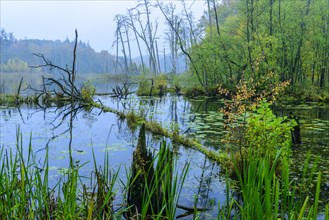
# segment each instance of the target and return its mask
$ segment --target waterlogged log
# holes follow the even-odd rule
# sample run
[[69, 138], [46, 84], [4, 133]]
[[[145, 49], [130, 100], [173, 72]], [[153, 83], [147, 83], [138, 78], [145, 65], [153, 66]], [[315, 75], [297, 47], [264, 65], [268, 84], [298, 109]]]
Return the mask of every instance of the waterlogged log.
[[100, 109], [104, 112], [109, 112], [113, 113], [117, 115], [122, 119], [126, 118], [126, 115], [122, 112], [116, 110], [103, 105], [103, 104], [95, 102], [89, 102], [91, 103], [86, 103], [86, 107], [92, 107]]
[[[177, 132], [172, 132], [168, 130], [163, 128], [159, 123], [147, 121], [143, 118], [136, 115], [133, 117], [129, 117], [123, 112], [104, 106], [101, 101], [97, 102], [93, 101], [92, 98], [95, 91], [85, 88], [78, 89], [74, 83], [76, 75], [75, 69], [76, 53], [76, 47], [78, 38], [77, 29], [76, 31], [75, 46], [73, 52], [74, 57], [71, 70], [67, 66], [64, 68], [53, 63], [45, 58], [43, 54], [33, 54], [42, 59], [44, 64], [39, 65], [30, 67], [37, 68], [48, 68], [51, 70], [55, 69], [62, 72], [62, 77], [58, 81], [54, 78], [50, 77], [50, 78], [43, 77], [43, 90], [32, 89], [34, 88], [29, 88], [39, 93], [38, 98], [43, 95], [47, 95], [51, 92], [55, 93], [56, 97], [66, 101], [70, 101], [71, 105], [74, 103], [78, 103], [79, 104], [78, 108], [98, 108], [105, 112], [109, 112], [113, 113], [117, 115], [122, 119], [131, 120], [138, 126], [145, 122], [145, 130], [146, 130], [154, 134], [161, 135], [172, 139], [173, 142], [183, 145], [187, 147], [190, 147], [203, 153], [211, 159], [221, 163], [222, 158], [227, 159], [225, 155], [208, 149], [198, 142], [178, 134]], [[59, 91], [50, 88], [53, 86], [57, 86], [59, 89]], [[153, 79], [152, 81], [152, 88], [153, 86]], [[132, 115], [131, 111], [129, 114]]]
[[[126, 119], [128, 123], [136, 123], [136, 126], [139, 126], [145, 123], [145, 130], [150, 132], [155, 135], [159, 135], [170, 138], [173, 142], [193, 149], [198, 151], [206, 155], [210, 159], [220, 163], [228, 159], [227, 155], [224, 153], [222, 154], [216, 151], [209, 149], [205, 147], [200, 143], [197, 140], [189, 138], [179, 134], [176, 132], [172, 132], [167, 129], [163, 128], [158, 122], [152, 121], [148, 121], [141, 117], [131, 112], [126, 114], [111, 108], [107, 107], [100, 103], [93, 102], [88, 104], [91, 108], [92, 107], [98, 108], [105, 112], [109, 112], [113, 113], [117, 115], [122, 119]], [[134, 116], [127, 117], [128, 114], [132, 115]]]

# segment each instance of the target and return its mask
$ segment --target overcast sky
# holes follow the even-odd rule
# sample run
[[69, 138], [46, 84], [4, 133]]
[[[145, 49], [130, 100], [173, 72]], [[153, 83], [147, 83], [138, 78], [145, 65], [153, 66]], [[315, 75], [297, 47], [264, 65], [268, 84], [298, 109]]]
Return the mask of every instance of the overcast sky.
[[[116, 28], [116, 24], [113, 20], [116, 14], [126, 14], [127, 9], [137, 5], [137, 0], [121, 1], [108, 0], [104, 1], [63, 1], [40, 1], [42, 0], [26, 1], [0, 0], [1, 12], [1, 28], [3, 28], [8, 32], [12, 32], [17, 39], [31, 39], [64, 40], [67, 36], [70, 40], [74, 40], [74, 30], [78, 29], [79, 39], [90, 44], [96, 51], [107, 50], [114, 53], [114, 48], [110, 49], [114, 40], [114, 33]], [[194, 14], [195, 18], [199, 19], [203, 13], [206, 7], [203, 0], [196, 0], [191, 8]], [[152, 16], [159, 19], [159, 26], [165, 21], [160, 13], [154, 12]], [[174, 1], [177, 5], [177, 12], [182, 9], [179, 1]], [[159, 48], [166, 46], [163, 39], [159, 41]], [[163, 35], [164, 27], [163, 25], [159, 29], [158, 33]], [[135, 50], [132, 55], [137, 56], [137, 50]], [[194, 1], [185, 1], [190, 4]], [[171, 2], [167, 0], [166, 3]]]

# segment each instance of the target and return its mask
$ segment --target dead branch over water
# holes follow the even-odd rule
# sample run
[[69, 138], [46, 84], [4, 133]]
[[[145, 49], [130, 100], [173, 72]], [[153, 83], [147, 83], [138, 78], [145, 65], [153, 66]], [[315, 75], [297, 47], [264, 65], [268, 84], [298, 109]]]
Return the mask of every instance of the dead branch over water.
[[[44, 63], [36, 66], [30, 66], [33, 68], [48, 68], [50, 71], [55, 69], [61, 71], [60, 78], [56, 79], [53, 77], [43, 77], [43, 89], [39, 90], [29, 87], [29, 88], [38, 93], [38, 98], [42, 96], [51, 98], [51, 94], [55, 94], [55, 99], [64, 101], [65, 111], [60, 113], [64, 119], [69, 116], [72, 121], [78, 111], [84, 108], [88, 109], [97, 108], [104, 112], [110, 112], [116, 114], [121, 119], [126, 119], [128, 123], [132, 123], [138, 126], [145, 124], [145, 129], [155, 135], [160, 135], [171, 139], [175, 143], [194, 149], [204, 154], [209, 158], [218, 162], [222, 160], [221, 155], [217, 152], [209, 149], [205, 147], [195, 139], [192, 139], [178, 133], [178, 131], [171, 131], [162, 127], [158, 122], [152, 121], [148, 121], [144, 118], [132, 112], [125, 113], [111, 108], [104, 105], [100, 100], [96, 101], [92, 100], [92, 94], [87, 95], [82, 92], [83, 87], [80, 89], [74, 85], [76, 74], [75, 65], [76, 59], [77, 39], [78, 35], [76, 30], [75, 46], [73, 52], [73, 59], [72, 68], [70, 69], [68, 65], [64, 68], [53, 63], [42, 54], [33, 54], [42, 60]], [[129, 94], [128, 90], [130, 85], [129, 83], [121, 89], [117, 88], [113, 89], [113, 94], [119, 98], [125, 98], [125, 94]]]
[[[45, 95], [48, 93], [52, 93], [60, 97], [65, 96], [70, 97], [75, 101], [84, 101], [81, 95], [81, 93], [79, 89], [74, 85], [75, 75], [74, 70], [74, 66], [71, 71], [67, 65], [66, 68], [63, 68], [54, 64], [49, 60], [45, 58], [43, 54], [34, 54], [36, 53], [32, 54], [40, 58], [41, 58], [44, 64], [39, 65], [35, 66], [29, 66], [32, 68], [47, 68], [51, 71], [55, 69], [60, 70], [61, 72], [61, 76], [58, 80], [53, 77], [46, 77], [42, 76], [43, 78], [43, 90], [38, 90], [31, 87], [29, 87], [29, 88], [37, 92], [41, 92], [39, 94], [40, 96]], [[74, 61], [75, 63], [75, 58]]]

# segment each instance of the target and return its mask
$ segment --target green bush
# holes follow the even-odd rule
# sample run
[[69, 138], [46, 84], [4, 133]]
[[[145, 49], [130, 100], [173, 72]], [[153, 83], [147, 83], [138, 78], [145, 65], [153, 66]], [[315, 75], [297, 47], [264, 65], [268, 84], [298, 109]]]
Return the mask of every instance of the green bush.
[[163, 74], [158, 75], [155, 79], [154, 85], [157, 92], [156, 93], [160, 95], [163, 95], [167, 88], [168, 84], [168, 80], [166, 75], [162, 73]]
[[167, 76], [164, 74], [159, 74], [159, 75], [155, 77], [151, 77], [147, 78], [146, 75], [142, 75], [139, 80], [139, 85], [138, 89], [136, 93], [140, 96], [153, 95], [162, 95], [167, 91], [168, 81]]
[[254, 108], [255, 113], [251, 113], [247, 119], [247, 124], [245, 133], [246, 143], [247, 147], [250, 148], [261, 157], [268, 156], [273, 159], [278, 149], [282, 149], [282, 154], [288, 156], [291, 145], [291, 131], [296, 124], [296, 122], [285, 117], [276, 117], [270, 108], [270, 104], [263, 100], [260, 106]]
[[[291, 132], [296, 123], [294, 120], [290, 120], [286, 117], [279, 117], [275, 116], [270, 108], [270, 104], [264, 98], [258, 105], [254, 105], [253, 112], [244, 112], [235, 122], [231, 122], [229, 131], [226, 138], [229, 145], [231, 160], [224, 163], [224, 169], [233, 179], [237, 179], [237, 172], [235, 171], [233, 161], [236, 161], [241, 173], [245, 163], [249, 163], [248, 159], [250, 159], [249, 154], [251, 154], [253, 159], [262, 158], [268, 158], [273, 161], [279, 149], [281, 152], [280, 157], [288, 157], [290, 153], [290, 148], [292, 143]], [[275, 169], [279, 170], [280, 166]]]

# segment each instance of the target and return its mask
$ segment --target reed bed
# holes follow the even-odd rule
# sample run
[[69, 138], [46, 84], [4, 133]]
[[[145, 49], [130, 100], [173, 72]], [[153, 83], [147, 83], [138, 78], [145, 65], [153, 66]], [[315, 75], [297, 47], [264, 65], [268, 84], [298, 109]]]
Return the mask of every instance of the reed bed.
[[[107, 156], [105, 156], [104, 163], [100, 168], [93, 157], [93, 170], [88, 177], [80, 175], [80, 169], [87, 164], [70, 166], [58, 181], [50, 184], [49, 155], [48, 148], [46, 147], [44, 160], [40, 163], [33, 152], [31, 137], [27, 147], [23, 147], [22, 135], [18, 132], [16, 146], [14, 150], [1, 147], [0, 152], [0, 219], [120, 219], [124, 217], [128, 219], [176, 219], [179, 198], [189, 167], [187, 163], [180, 173], [178, 172], [169, 146], [164, 141], [158, 153], [151, 162], [152, 171], [148, 170], [142, 185], [141, 210], [131, 209], [135, 204], [128, 204], [126, 194], [142, 172], [126, 183], [119, 178], [119, 169], [115, 171], [111, 170]], [[319, 199], [321, 179], [321, 172], [316, 172], [316, 166], [310, 169], [310, 157], [307, 157], [301, 179], [297, 182], [290, 177], [289, 158], [279, 160], [281, 153], [279, 149], [275, 161], [249, 154], [248, 158], [241, 169], [235, 166], [238, 178], [237, 182], [227, 178], [227, 195], [226, 204], [220, 208], [217, 219], [329, 219], [329, 205], [324, 206]], [[113, 206], [119, 193], [123, 193], [123, 200], [119, 207]], [[195, 209], [189, 219], [198, 219], [200, 210]], [[313, 177], [317, 179], [316, 185], [312, 188], [307, 187]], [[126, 168], [127, 179], [131, 178], [130, 169]], [[313, 199], [305, 191], [314, 190]], [[122, 192], [117, 188], [118, 183], [124, 186]]]
[[[235, 168], [238, 178], [238, 186], [240, 198], [235, 201], [238, 207], [239, 218], [244, 219], [315, 219], [322, 218], [329, 219], [328, 212], [328, 205], [321, 208], [326, 212], [321, 214], [319, 207], [320, 201], [319, 197], [320, 193], [321, 176], [321, 172], [316, 172], [316, 162], [310, 167], [310, 154], [306, 157], [302, 177], [297, 180], [292, 180], [290, 174], [288, 157], [281, 157], [281, 150], [278, 150], [274, 161], [267, 157], [259, 157], [253, 153], [248, 153], [247, 159], [244, 162], [242, 171], [235, 163]], [[311, 187], [311, 181], [316, 177], [316, 187]], [[310, 191], [313, 191], [314, 199], [309, 197]], [[302, 186], [308, 186], [304, 189]]]

